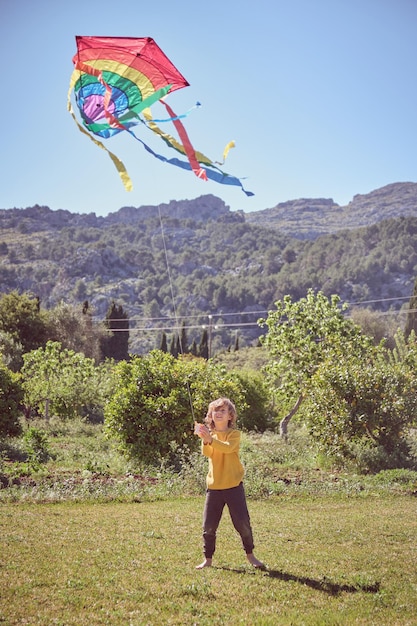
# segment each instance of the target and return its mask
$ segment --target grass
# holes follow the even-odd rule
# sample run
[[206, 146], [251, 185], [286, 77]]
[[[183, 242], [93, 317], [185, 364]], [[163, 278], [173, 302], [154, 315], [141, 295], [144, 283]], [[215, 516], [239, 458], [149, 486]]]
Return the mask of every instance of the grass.
[[[203, 494], [206, 462], [199, 452], [177, 451], [165, 466], [138, 468], [122, 458], [104, 436], [101, 425], [77, 421], [52, 420], [32, 422], [31, 427], [45, 432], [48, 443], [48, 460], [40, 464], [29, 457], [25, 448], [25, 437], [12, 443], [0, 445], [0, 504], [8, 502], [121, 501], [151, 501], [187, 495], [194, 496]], [[304, 429], [294, 428], [290, 434], [290, 443], [286, 444], [275, 433], [243, 434], [241, 454], [246, 470], [245, 487], [250, 498], [263, 499], [279, 496], [298, 497], [302, 495], [318, 496], [335, 495], [349, 496], [353, 495], [400, 494], [417, 495], [417, 471], [401, 469], [383, 471], [376, 475], [365, 476], [332, 468], [318, 462], [316, 453]]]
[[417, 471], [391, 470], [367, 477], [318, 466], [314, 451], [302, 430], [292, 431], [289, 446], [272, 433], [243, 436], [242, 458], [246, 467], [245, 483], [256, 543], [255, 554], [267, 564], [266, 571], [254, 571], [247, 563], [227, 512], [221, 522], [214, 568], [196, 572], [195, 565], [201, 561], [201, 522], [204, 494], [205, 460], [199, 454], [177, 453], [172, 466], [137, 469], [118, 456], [104, 436], [100, 425], [53, 421], [33, 425], [47, 433], [49, 455], [46, 463], [35, 463], [25, 450], [25, 439], [2, 446], [0, 466], [0, 625], [135, 626], [231, 624], [297, 626], [389, 625], [413, 626], [417, 625]]
[[3, 504], [0, 509], [1, 540], [0, 567], [1, 608], [0, 623], [8, 624], [96, 626], [218, 624], [283, 625], [343, 625], [354, 624], [415, 625], [417, 612], [417, 500], [408, 496], [357, 497], [351, 499], [331, 497], [276, 498], [264, 501], [249, 501], [257, 547], [256, 554], [266, 562], [268, 569], [262, 572], [253, 570], [247, 564], [237, 536], [226, 513], [220, 525], [217, 550], [213, 568], [197, 572], [194, 567], [201, 559], [201, 518], [203, 498], [198, 497], [139, 503]]

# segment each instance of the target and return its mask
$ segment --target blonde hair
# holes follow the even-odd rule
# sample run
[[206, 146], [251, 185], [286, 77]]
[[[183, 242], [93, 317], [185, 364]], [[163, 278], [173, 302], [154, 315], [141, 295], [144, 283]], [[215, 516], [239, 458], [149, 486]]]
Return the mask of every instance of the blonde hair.
[[215, 425], [213, 417], [213, 413], [214, 409], [222, 406], [226, 406], [228, 410], [229, 414], [229, 420], [228, 424], [229, 428], [236, 428], [237, 414], [236, 407], [230, 399], [223, 397], [221, 397], [209, 403], [207, 414], [206, 413], [205, 421], [211, 431], [215, 431]]

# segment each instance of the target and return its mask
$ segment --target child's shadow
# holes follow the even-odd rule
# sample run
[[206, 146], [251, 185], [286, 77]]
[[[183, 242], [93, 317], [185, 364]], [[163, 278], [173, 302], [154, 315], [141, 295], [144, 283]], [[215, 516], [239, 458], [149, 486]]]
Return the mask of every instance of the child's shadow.
[[[380, 589], [380, 584], [378, 581], [369, 584], [365, 583], [349, 584], [336, 583], [325, 577], [319, 580], [308, 577], [299, 576], [278, 570], [272, 570], [266, 567], [261, 570], [265, 576], [272, 578], [279, 579], [283, 581], [294, 581], [330, 595], [337, 595], [343, 592], [354, 593], [358, 592], [377, 593]], [[219, 567], [217, 568], [235, 572], [241, 574], [249, 572], [244, 568], [241, 569], [225, 567]]]

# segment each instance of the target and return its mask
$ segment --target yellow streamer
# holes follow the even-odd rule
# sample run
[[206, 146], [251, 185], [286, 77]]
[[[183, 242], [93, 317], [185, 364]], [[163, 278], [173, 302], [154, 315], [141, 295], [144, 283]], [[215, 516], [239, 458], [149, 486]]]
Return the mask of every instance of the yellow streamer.
[[[147, 122], [148, 127], [154, 132], [165, 139], [175, 149], [179, 152], [185, 155], [185, 150], [181, 143], [178, 142], [175, 138], [161, 130], [153, 120], [151, 111], [148, 107], [142, 111], [142, 113]], [[235, 147], [235, 141], [231, 140], [225, 147], [223, 153], [223, 160], [221, 163], [216, 161], [214, 162], [202, 153], [198, 151], [195, 151], [196, 157], [200, 164], [207, 165], [213, 165], [213, 163], [221, 165], [224, 163], [231, 148]]]
[[227, 157], [230, 150], [230, 149], [235, 147], [235, 141], [231, 140], [226, 146], [223, 153], [223, 160], [222, 164], [224, 163]]
[[67, 101], [67, 108], [78, 128], [81, 132], [89, 137], [91, 141], [104, 150], [109, 155], [118, 172], [126, 191], [132, 191], [133, 185], [125, 167], [121, 160], [113, 153], [106, 148], [101, 142], [96, 139], [79, 124], [72, 107], [71, 100], [71, 93], [74, 85], [80, 73], [78, 70], [75, 69], [71, 77]]

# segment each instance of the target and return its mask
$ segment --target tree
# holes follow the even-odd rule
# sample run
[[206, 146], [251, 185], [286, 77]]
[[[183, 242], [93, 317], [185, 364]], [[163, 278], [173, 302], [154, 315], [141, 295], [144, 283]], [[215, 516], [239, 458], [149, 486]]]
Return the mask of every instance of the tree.
[[243, 410], [246, 406], [242, 389], [236, 377], [226, 373], [226, 368], [201, 359], [197, 359], [187, 356], [174, 357], [157, 349], [142, 357], [133, 356], [130, 362], [119, 362], [115, 368], [114, 393], [105, 408], [105, 429], [108, 435], [117, 440], [120, 451], [141, 464], [154, 464], [167, 457], [175, 446], [187, 445], [194, 450], [198, 444], [193, 433], [193, 419], [200, 421], [204, 418], [209, 402], [217, 397], [225, 395], [232, 398], [239, 409]]
[[202, 335], [198, 349], [198, 353], [201, 358], [208, 359], [209, 357], [209, 346], [208, 333], [207, 329], [204, 329]]
[[363, 333], [373, 338], [374, 343], [377, 345], [384, 339], [386, 345], [393, 348], [395, 344], [394, 336], [398, 329], [398, 326], [392, 318], [392, 316], [388, 316], [383, 313], [373, 311], [367, 308], [355, 307], [350, 311], [350, 317], [354, 323], [358, 325]]
[[113, 300], [107, 312], [104, 325], [110, 332], [109, 336], [102, 341], [102, 352], [104, 358], [111, 358], [117, 361], [126, 360], [129, 358], [129, 322], [127, 313], [123, 309], [122, 305], [117, 305]]
[[189, 352], [188, 345], [188, 339], [187, 335], [185, 322], [183, 322], [181, 327], [181, 331], [179, 345], [180, 353], [184, 354], [188, 352]]
[[177, 357], [179, 353], [178, 350], [178, 346], [177, 335], [174, 333], [171, 338], [169, 351], [170, 355], [174, 357], [175, 358]]
[[269, 329], [264, 341], [273, 357], [267, 366], [269, 381], [295, 404], [283, 421], [288, 421], [304, 399], [306, 409], [304, 415], [311, 434], [330, 457], [342, 462], [355, 460], [359, 469], [370, 471], [407, 465], [408, 461], [407, 429], [416, 422], [417, 398], [417, 347], [413, 332], [408, 342], [399, 332], [396, 337], [396, 349], [392, 351], [382, 342], [375, 346], [372, 338], [361, 333], [359, 328], [344, 316], [337, 295], [328, 300], [321, 292], [316, 295], [310, 291], [305, 298], [294, 304], [289, 297], [276, 303], [277, 311], [271, 312], [267, 322]]
[[371, 471], [408, 466], [410, 455], [406, 438], [407, 428], [416, 422], [417, 402], [417, 347], [414, 341], [406, 342], [401, 337], [396, 337], [403, 349], [401, 356], [398, 350], [391, 353], [381, 344], [368, 352], [368, 358], [359, 357], [353, 352], [347, 352], [344, 358], [333, 361], [324, 361], [318, 368], [314, 376], [312, 392], [307, 414], [311, 434], [315, 437], [322, 449], [334, 459], [353, 460], [361, 471]]
[[194, 356], [198, 356], [198, 347], [195, 339], [193, 339], [192, 343], [189, 349], [189, 353]]
[[234, 352], [239, 351], [239, 336], [237, 332], [236, 334], [234, 346]]
[[165, 332], [162, 332], [160, 346], [159, 348], [161, 351], [166, 353], [168, 350], [167, 341], [167, 337]]
[[75, 284], [73, 291], [73, 295], [76, 300], [80, 301], [86, 298], [87, 294], [87, 286], [85, 280], [81, 279], [78, 279]]
[[47, 316], [45, 312], [41, 311], [39, 299], [31, 294], [27, 293], [20, 294], [16, 290], [7, 294], [3, 294], [0, 298], [0, 331], [8, 333], [13, 337], [14, 341], [22, 345], [23, 352], [27, 352], [40, 346], [44, 345], [47, 339]]
[[61, 302], [48, 312], [47, 332], [49, 341], [59, 342], [63, 348], [66, 348], [75, 352], [82, 352], [86, 357], [93, 358], [97, 364], [101, 359], [101, 344], [107, 338], [105, 330], [99, 325], [93, 326], [92, 318], [88, 302], [89, 301], [85, 301], [81, 310], [80, 305], [75, 306], [67, 303]]
[[24, 394], [24, 402], [28, 408], [34, 409], [48, 419], [50, 414], [63, 418], [71, 418], [82, 415], [83, 406], [96, 403], [97, 388], [93, 383], [96, 374], [94, 361], [79, 353], [63, 348], [59, 342], [48, 341], [45, 348], [39, 348], [23, 355], [24, 363], [21, 371]]
[[294, 303], [289, 295], [275, 303], [276, 310], [270, 311], [267, 320], [260, 320], [260, 326], [268, 326], [268, 331], [262, 340], [271, 357], [265, 368], [270, 384], [283, 395], [290, 410], [283, 418], [280, 425], [282, 436], [286, 436], [289, 421], [299, 408], [304, 399], [310, 396], [312, 391], [312, 378], [320, 364], [324, 362], [336, 362], [350, 353], [355, 353], [359, 357], [365, 354], [372, 344], [372, 339], [361, 334], [360, 328], [343, 315], [346, 306], [340, 306], [340, 298], [335, 295], [328, 298], [321, 292], [315, 293], [310, 289], [305, 297]]
[[268, 428], [273, 428], [273, 402], [272, 395], [262, 373], [253, 370], [246, 369], [242, 370], [237, 370], [235, 373], [241, 384], [245, 398], [246, 408], [240, 411], [238, 417], [238, 421], [239, 427], [247, 431], [265, 432]]
[[23, 357], [22, 359], [23, 349], [22, 344], [14, 338], [16, 337], [8, 332], [0, 331], [0, 355], [4, 365], [15, 372], [19, 371], [23, 363]]
[[21, 413], [20, 406], [23, 400], [23, 391], [18, 374], [10, 370], [2, 364], [0, 364], [0, 438], [5, 437], [13, 437], [21, 434], [21, 426], [19, 420]]
[[409, 302], [409, 309], [407, 314], [407, 318], [405, 328], [405, 336], [408, 337], [413, 330], [416, 335], [417, 333], [417, 278], [414, 284], [414, 288], [413, 295]]
[[178, 355], [183, 354], [182, 346], [180, 337], [178, 334], [176, 337], [176, 347], [175, 349], [177, 357]]

